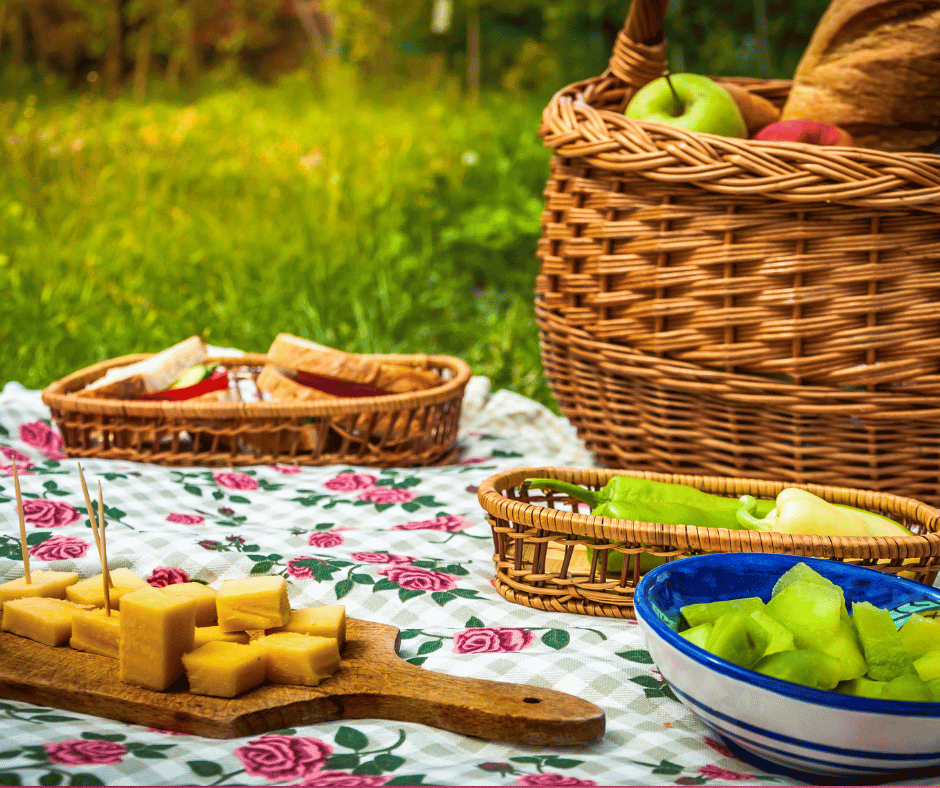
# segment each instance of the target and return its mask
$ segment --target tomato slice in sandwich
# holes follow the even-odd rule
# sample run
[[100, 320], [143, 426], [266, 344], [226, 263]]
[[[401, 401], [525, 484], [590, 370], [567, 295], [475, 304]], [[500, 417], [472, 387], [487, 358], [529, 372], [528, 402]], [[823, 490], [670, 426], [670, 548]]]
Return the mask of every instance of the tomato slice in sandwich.
[[180, 401], [194, 398], [209, 393], [226, 389], [229, 385], [229, 375], [225, 367], [216, 366], [208, 376], [193, 384], [177, 388], [171, 388], [139, 397], [140, 400], [157, 401]]
[[278, 368], [278, 371], [298, 384], [338, 397], [350, 398], [387, 396], [388, 392], [369, 385], [352, 381], [300, 370], [283, 368]]

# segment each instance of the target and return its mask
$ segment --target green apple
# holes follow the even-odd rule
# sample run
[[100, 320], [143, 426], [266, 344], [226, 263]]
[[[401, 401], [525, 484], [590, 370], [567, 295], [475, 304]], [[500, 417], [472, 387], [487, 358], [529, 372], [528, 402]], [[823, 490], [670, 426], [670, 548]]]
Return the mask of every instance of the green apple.
[[627, 106], [625, 116], [633, 120], [657, 122], [678, 127], [686, 130], [739, 138], [747, 138], [746, 127], [740, 111], [730, 94], [713, 80], [707, 77], [693, 74], [675, 74], [656, 79], [639, 89]]

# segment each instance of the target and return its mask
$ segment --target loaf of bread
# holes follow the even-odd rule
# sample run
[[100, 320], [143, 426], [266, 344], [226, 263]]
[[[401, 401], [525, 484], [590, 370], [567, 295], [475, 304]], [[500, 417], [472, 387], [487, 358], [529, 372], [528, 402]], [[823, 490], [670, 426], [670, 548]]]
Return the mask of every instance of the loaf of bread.
[[858, 146], [888, 151], [913, 151], [932, 150], [940, 137], [940, 0], [832, 0], [817, 26], [794, 75], [793, 87], [783, 110], [782, 119], [810, 119], [838, 126], [851, 134]]

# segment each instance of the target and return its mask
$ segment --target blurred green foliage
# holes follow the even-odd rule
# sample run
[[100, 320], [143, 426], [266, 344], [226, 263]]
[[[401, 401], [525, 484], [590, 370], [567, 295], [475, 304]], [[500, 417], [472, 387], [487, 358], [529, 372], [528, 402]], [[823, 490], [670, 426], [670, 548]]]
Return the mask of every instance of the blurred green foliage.
[[[479, 72], [483, 87], [546, 95], [573, 81], [598, 75], [604, 69], [630, 4], [611, 0], [275, 0], [5, 0], [0, 6], [0, 47], [9, 59], [44, 65], [79, 85], [91, 71], [108, 72], [105, 61], [116, 57], [125, 79], [194, 77], [207, 70], [223, 68], [269, 79], [300, 67], [311, 59], [338, 58], [364, 74], [404, 77], [439, 67], [462, 78], [466, 74], [471, 20], [479, 20]], [[673, 70], [720, 75], [790, 78], [812, 31], [827, 4], [826, 0], [672, 0], [664, 23]]]
[[[0, 384], [11, 379], [36, 388], [89, 363], [126, 353], [157, 350], [196, 332], [212, 343], [263, 352], [278, 331], [289, 331], [350, 351], [443, 353], [462, 356], [495, 384], [552, 404], [542, 370], [532, 309], [535, 252], [548, 157], [536, 134], [546, 98], [565, 84], [602, 73], [628, 6], [606, 0], [539, 2], [532, 0], [455, 0], [447, 25], [431, 28], [435, 0], [33, 0], [0, 0], [0, 292]], [[715, 74], [789, 77], [822, 9], [822, 0], [675, 0], [665, 21], [673, 69]], [[479, 19], [481, 99], [472, 102], [465, 92], [468, 22]]]
[[392, 94], [370, 91], [343, 65], [328, 73], [293, 72], [269, 86], [233, 79], [186, 102], [153, 99], [145, 103], [64, 94], [51, 98], [43, 93], [0, 101], [0, 286], [0, 384], [12, 379], [37, 388], [97, 360], [132, 352], [154, 351], [197, 332], [213, 343], [263, 353], [279, 330], [292, 332], [350, 351], [442, 353], [461, 356], [499, 385], [548, 402], [532, 313], [532, 283], [537, 264], [534, 254], [548, 155], [536, 135], [541, 104], [486, 93], [476, 107], [447, 86]]

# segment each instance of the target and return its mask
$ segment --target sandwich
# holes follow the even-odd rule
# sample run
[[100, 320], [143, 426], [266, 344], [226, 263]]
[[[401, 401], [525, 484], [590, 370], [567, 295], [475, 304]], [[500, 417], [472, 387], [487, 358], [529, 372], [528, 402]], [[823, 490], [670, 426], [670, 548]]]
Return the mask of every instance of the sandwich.
[[379, 396], [428, 389], [440, 385], [442, 381], [433, 371], [407, 365], [375, 360], [369, 357], [333, 349], [293, 335], [282, 333], [277, 335], [267, 353], [268, 363], [257, 380], [259, 389], [278, 399], [292, 399], [311, 400], [335, 397]]
[[227, 370], [219, 365], [205, 363], [208, 356], [208, 348], [200, 337], [193, 336], [141, 361], [107, 370], [105, 374], [75, 393], [81, 396], [102, 399], [157, 400], [178, 400], [203, 398], [223, 401], [228, 398], [229, 380]]

